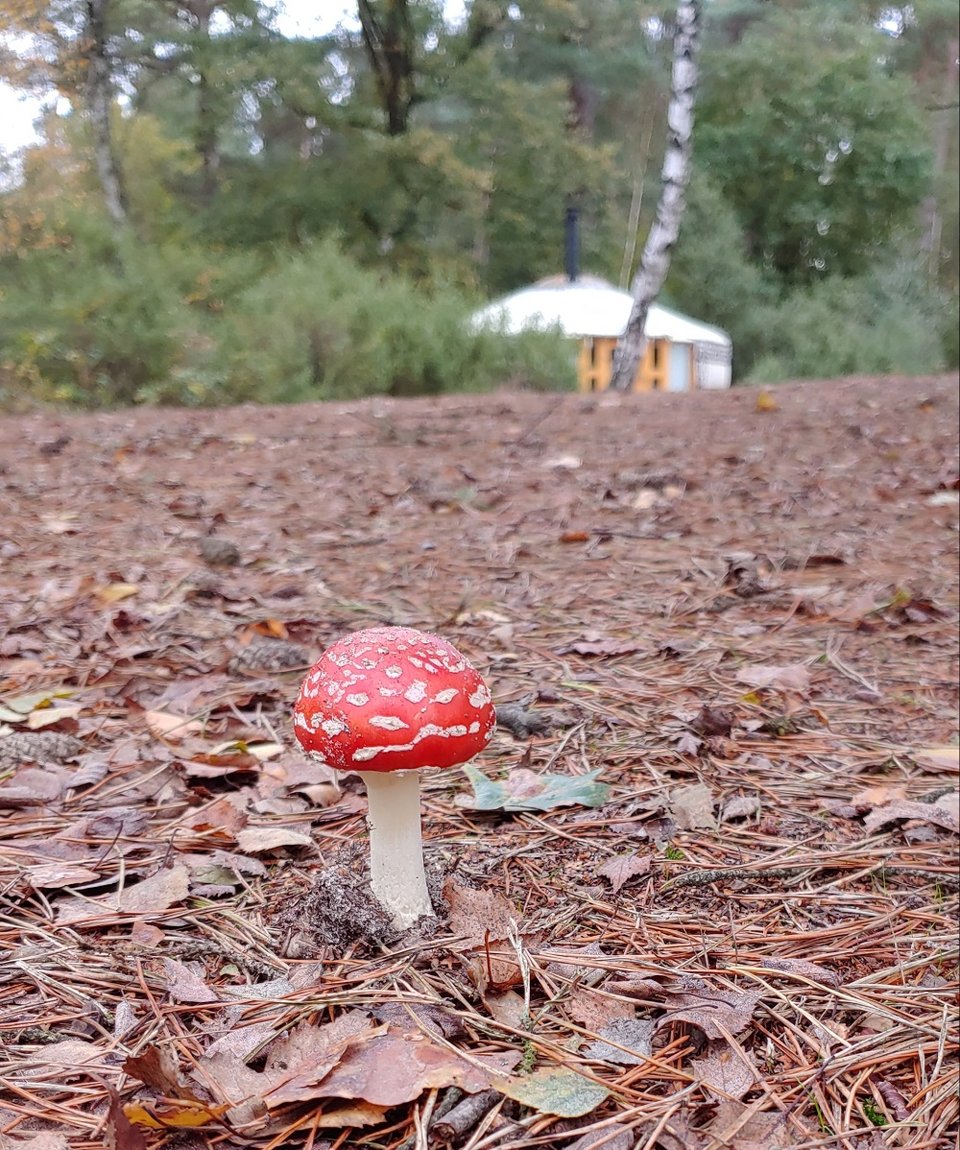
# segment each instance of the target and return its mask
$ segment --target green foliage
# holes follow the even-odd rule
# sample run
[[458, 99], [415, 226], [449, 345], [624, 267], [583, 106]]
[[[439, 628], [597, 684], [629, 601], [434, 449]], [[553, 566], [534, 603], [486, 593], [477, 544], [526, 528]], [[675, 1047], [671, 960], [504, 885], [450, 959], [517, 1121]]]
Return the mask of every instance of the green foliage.
[[534, 793], [516, 793], [509, 777], [504, 781], [491, 780], [481, 771], [469, 763], [462, 766], [473, 789], [473, 799], [467, 804], [470, 809], [516, 811], [530, 810], [549, 811], [563, 806], [578, 805], [593, 807], [601, 806], [609, 799], [610, 785], [598, 781], [600, 768], [577, 776], [567, 776], [549, 773], [541, 775], [539, 789]]
[[748, 375], [748, 382], [775, 382], [787, 379], [821, 378], [860, 373], [895, 373], [924, 374], [947, 368], [946, 336], [955, 326], [955, 306], [928, 286], [917, 265], [900, 258], [857, 278], [832, 277], [821, 283], [793, 290], [780, 303], [761, 312], [760, 322], [767, 335], [762, 339]]
[[573, 384], [573, 351], [568, 343], [550, 334], [511, 339], [489, 332], [472, 332], [467, 322], [469, 310], [466, 300], [453, 289], [419, 290], [407, 279], [377, 275], [344, 255], [333, 242], [323, 242], [285, 260], [243, 294], [227, 323], [232, 333], [224, 345], [224, 369], [230, 394], [274, 401], [341, 398], [373, 394], [406, 395], [487, 389], [506, 382], [533, 387], [564, 387]]
[[174, 369], [185, 333], [186, 310], [154, 250], [132, 246], [121, 251], [112, 250], [104, 233], [89, 227], [79, 243], [77, 235], [69, 248], [34, 252], [7, 270], [5, 289], [0, 300], [0, 330], [3, 334], [0, 355], [18, 380], [31, 388], [38, 398], [93, 406], [137, 401], [141, 389], [155, 379], [162, 379]]
[[94, 407], [141, 403], [204, 404], [248, 400], [276, 402], [382, 394], [409, 395], [485, 389], [504, 384], [549, 388], [573, 386], [573, 348], [559, 337], [541, 334], [515, 339], [469, 329], [467, 301], [452, 289], [430, 293], [399, 277], [381, 277], [342, 254], [331, 241], [292, 256], [281, 251], [272, 269], [262, 275], [254, 257], [233, 255], [214, 260], [210, 253], [129, 244], [113, 250], [103, 225], [82, 237], [76, 232], [67, 251], [37, 251], [10, 267], [9, 287], [0, 297], [0, 364], [5, 365], [7, 404], [17, 397]]
[[887, 1125], [887, 1121], [883, 1113], [871, 1097], [863, 1099], [862, 1106], [863, 1112], [868, 1121], [875, 1127], [882, 1127]]
[[767, 310], [777, 302], [776, 284], [749, 258], [746, 240], [733, 208], [703, 170], [696, 170], [687, 192], [687, 206], [679, 241], [673, 256], [667, 286], [670, 299], [681, 311], [725, 329], [732, 338], [735, 355], [735, 370], [739, 378], [748, 372], [768, 337], [766, 326]]
[[861, 274], [919, 204], [930, 183], [930, 155], [920, 111], [911, 101], [909, 82], [886, 66], [890, 40], [872, 25], [851, 20], [841, 7], [814, 3], [787, 9], [767, 4], [764, 16], [751, 21], [735, 45], [707, 47], [696, 144], [698, 159], [738, 214], [752, 261], [790, 282], [810, 283], [828, 274]]

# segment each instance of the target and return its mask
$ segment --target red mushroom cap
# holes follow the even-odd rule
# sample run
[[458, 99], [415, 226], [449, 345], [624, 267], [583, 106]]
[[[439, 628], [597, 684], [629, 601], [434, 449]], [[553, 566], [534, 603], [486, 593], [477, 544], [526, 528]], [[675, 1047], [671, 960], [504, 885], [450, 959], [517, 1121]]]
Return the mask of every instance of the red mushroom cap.
[[351, 633], [328, 648], [305, 676], [294, 709], [294, 732], [304, 750], [336, 769], [381, 772], [427, 767], [450, 767], [469, 760], [488, 743], [496, 721], [488, 687], [475, 669], [445, 638], [408, 628], [383, 626]]

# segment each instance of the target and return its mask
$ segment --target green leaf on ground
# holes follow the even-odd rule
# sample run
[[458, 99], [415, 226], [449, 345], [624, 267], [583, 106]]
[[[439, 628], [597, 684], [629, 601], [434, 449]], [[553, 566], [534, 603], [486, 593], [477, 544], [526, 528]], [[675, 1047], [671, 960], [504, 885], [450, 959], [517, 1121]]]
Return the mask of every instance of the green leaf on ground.
[[606, 1087], [584, 1076], [566, 1068], [543, 1067], [523, 1077], [495, 1079], [493, 1083], [495, 1089], [522, 1104], [543, 1113], [568, 1118], [580, 1117], [591, 1112], [609, 1096], [610, 1092]]
[[610, 786], [597, 781], [600, 769], [578, 776], [570, 776], [551, 774], [537, 774], [524, 768], [514, 769], [501, 781], [491, 780], [477, 768], [469, 764], [463, 767], [474, 791], [473, 800], [461, 797], [460, 805], [477, 810], [525, 811], [530, 810], [548, 811], [558, 807], [576, 805], [599, 808], [608, 800]]

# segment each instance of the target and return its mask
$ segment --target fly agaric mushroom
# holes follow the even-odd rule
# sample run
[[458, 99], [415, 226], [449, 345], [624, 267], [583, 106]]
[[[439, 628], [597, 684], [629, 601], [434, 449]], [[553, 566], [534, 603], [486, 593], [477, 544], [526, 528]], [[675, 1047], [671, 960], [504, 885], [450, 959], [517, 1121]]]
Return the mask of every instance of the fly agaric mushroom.
[[335, 769], [362, 772], [367, 788], [372, 892], [401, 930], [433, 911], [423, 869], [418, 770], [428, 766], [446, 768], [468, 761], [488, 743], [496, 720], [490, 693], [480, 674], [449, 642], [440, 637], [404, 627], [381, 626], [351, 633], [328, 648], [305, 676], [293, 711], [294, 732], [305, 752]]

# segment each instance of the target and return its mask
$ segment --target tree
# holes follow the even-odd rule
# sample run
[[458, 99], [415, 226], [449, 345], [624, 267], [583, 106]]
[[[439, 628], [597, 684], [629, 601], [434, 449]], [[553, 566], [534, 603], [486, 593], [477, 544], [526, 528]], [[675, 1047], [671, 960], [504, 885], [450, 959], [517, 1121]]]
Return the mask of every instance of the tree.
[[930, 161], [927, 128], [912, 97], [911, 81], [894, 69], [897, 40], [867, 19], [855, 18], [844, 4], [816, 1], [789, 8], [764, 3], [736, 43], [717, 46], [705, 61], [698, 112], [697, 157], [738, 215], [752, 260], [785, 286], [812, 283], [830, 274], [855, 275], [863, 272], [897, 233], [916, 224], [918, 206], [929, 187]]
[[660, 291], [669, 271], [671, 252], [679, 236], [684, 207], [684, 194], [690, 173], [694, 111], [698, 77], [697, 60], [701, 14], [701, 0], [678, 0], [671, 80], [671, 96], [667, 114], [668, 135], [662, 170], [662, 187], [655, 220], [645, 243], [640, 268], [631, 287], [634, 301], [629, 319], [615, 356], [611, 387], [624, 392], [632, 386], [644, 349], [646, 321], [650, 306]]
[[110, 0], [86, 0], [85, 7], [86, 19], [84, 28], [82, 50], [88, 59], [87, 105], [91, 126], [95, 164], [103, 193], [104, 204], [108, 215], [116, 227], [125, 227], [128, 217], [121, 171], [118, 162], [113, 137], [111, 112], [114, 102], [111, 64], [108, 53], [107, 34], [107, 22]]
[[128, 221], [122, 175], [113, 138], [114, 72], [111, 43], [113, 8], [110, 0], [57, 0], [52, 4], [36, 0], [15, 0], [0, 12], [0, 33], [10, 33], [10, 40], [0, 51], [0, 78], [26, 91], [47, 95], [52, 88], [69, 100], [86, 119], [90, 127], [94, 167], [101, 185], [103, 207], [116, 228], [124, 227]]
[[390, 0], [377, 4], [372, 0], [358, 0], [358, 11], [365, 47], [386, 117], [389, 136], [402, 135], [407, 129], [410, 110], [415, 98], [414, 69], [415, 39], [412, 16], [406, 0]]

